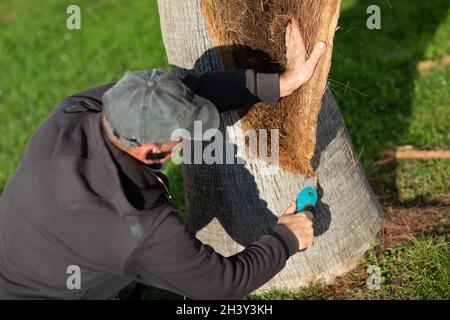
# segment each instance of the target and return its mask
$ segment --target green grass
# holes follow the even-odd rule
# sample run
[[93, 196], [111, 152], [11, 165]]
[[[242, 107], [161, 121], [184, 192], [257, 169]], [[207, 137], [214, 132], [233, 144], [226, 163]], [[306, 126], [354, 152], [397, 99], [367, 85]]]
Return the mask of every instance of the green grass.
[[447, 236], [440, 237], [430, 237], [419, 240], [411, 238], [409, 244], [393, 248], [376, 247], [363, 258], [359, 270], [366, 270], [371, 265], [379, 267], [381, 272], [380, 290], [374, 290], [367, 287], [367, 280], [370, 275], [363, 272], [355, 271], [347, 276], [347, 285], [324, 286], [319, 284], [312, 285], [296, 292], [285, 290], [274, 290], [258, 295], [250, 295], [248, 299], [255, 300], [291, 299], [295, 300], [314, 299], [370, 299], [421, 300], [450, 300], [450, 260]]
[[[444, 81], [448, 80], [449, 70], [432, 72], [432, 77], [420, 77], [416, 67], [418, 62], [430, 59], [438, 61], [446, 54], [450, 54], [450, 13], [447, 1], [442, 0], [414, 2], [406, 0], [387, 1], [383, 0], [368, 1], [344, 0], [339, 24], [341, 28], [336, 33], [330, 84], [337, 98], [357, 151], [363, 151], [363, 160], [368, 163], [378, 156], [379, 152], [391, 147], [406, 144], [437, 146], [450, 146], [450, 114], [448, 88]], [[368, 30], [366, 26], [367, 15], [365, 11], [369, 4], [377, 4], [381, 7], [382, 30]]]
[[[395, 180], [385, 168], [374, 169], [371, 165], [381, 151], [408, 144], [426, 148], [450, 148], [450, 107], [448, 84], [450, 69], [437, 67], [423, 73], [418, 72], [417, 65], [422, 60], [433, 60], [438, 66], [443, 56], [450, 52], [450, 16], [447, 0], [420, 1], [400, 0], [343, 0], [340, 28], [336, 35], [330, 85], [337, 99], [356, 148], [377, 189], [390, 191], [389, 199], [395, 199]], [[72, 2], [64, 0], [0, 0], [0, 169], [0, 193], [17, 166], [27, 142], [33, 132], [62, 98], [78, 91], [118, 80], [126, 71], [158, 67], [168, 69], [160, 31], [155, 0], [140, 0], [126, 1], [116, 0], [76, 1], [82, 11], [82, 30], [69, 31], [65, 27], [66, 9]], [[407, 246], [390, 250], [371, 250], [362, 266], [374, 263], [382, 267], [384, 279], [383, 290], [369, 293], [365, 288], [365, 275], [356, 273], [354, 280], [359, 285], [340, 294], [346, 298], [426, 298], [449, 299], [448, 283], [449, 263], [447, 239], [441, 238], [414, 240]], [[400, 162], [396, 168], [398, 189], [403, 199], [415, 199], [422, 196], [430, 197], [443, 190], [448, 190], [449, 163], [434, 161], [427, 163]], [[317, 285], [295, 293], [276, 291], [257, 297], [262, 299], [307, 298], [333, 298], [326, 289]], [[182, 178], [179, 167], [170, 165], [167, 171], [174, 199], [183, 215], [184, 207]], [[378, 4], [382, 10], [382, 31], [369, 31], [366, 27], [366, 9], [369, 4]], [[175, 295], [157, 290], [149, 290], [147, 298], [181, 298]]]
[[19, 0], [0, 0], [0, 169], [0, 193], [17, 165], [27, 141], [32, 133], [54, 107], [66, 96], [88, 88], [116, 81], [128, 70], [147, 69], [157, 67], [164, 68], [168, 67], [161, 38], [156, 2], [152, 0], [140, 0], [126, 1], [116, 0], [76, 1], [81, 9], [81, 30], [69, 31], [66, 27], [66, 8], [73, 2], [62, 0], [31, 1]]
[[410, 246], [397, 247], [383, 252], [377, 255], [372, 252], [365, 263], [366, 265], [371, 264], [376, 265], [381, 267], [382, 277], [381, 292], [371, 293], [373, 296], [385, 299], [425, 299], [430, 300], [441, 299], [446, 300], [450, 299], [450, 259], [448, 247], [448, 239], [444, 237], [420, 239], [419, 240], [412, 238]]
[[[339, 24], [341, 28], [336, 34], [330, 85], [336, 96], [357, 152], [362, 155], [363, 164], [368, 171], [373, 169], [371, 165], [381, 152], [403, 145], [413, 145], [419, 148], [450, 148], [450, 101], [448, 83], [450, 76], [450, 67], [438, 67], [443, 57], [450, 54], [450, 11], [447, 0], [424, 1], [344, 0]], [[421, 180], [424, 184], [417, 188], [413, 198], [422, 198], [438, 189], [445, 189], [442, 185], [438, 188], [433, 185], [445, 163], [434, 162], [422, 170], [420, 168], [409, 174], [403, 170], [398, 182], [400, 194], [411, 193], [413, 189], [403, 190], [401, 186], [407, 186], [409, 181]], [[367, 16], [365, 10], [370, 3], [381, 7], [382, 29], [370, 31], [365, 27]], [[433, 60], [437, 66], [424, 73], [418, 71], [417, 64], [425, 60]], [[378, 189], [389, 189], [389, 186], [377, 185]], [[376, 177], [375, 182], [382, 181]]]
[[397, 178], [396, 180], [399, 200], [405, 202], [415, 202], [419, 201], [424, 202], [437, 201], [440, 195], [450, 193], [450, 160], [402, 160], [398, 162], [396, 172]]
[[164, 173], [166, 174], [169, 180], [169, 187], [171, 192], [172, 200], [177, 206], [180, 217], [185, 221], [186, 217], [185, 207], [184, 202], [184, 188], [182, 171], [180, 166], [174, 164], [170, 161], [167, 166], [167, 168]]

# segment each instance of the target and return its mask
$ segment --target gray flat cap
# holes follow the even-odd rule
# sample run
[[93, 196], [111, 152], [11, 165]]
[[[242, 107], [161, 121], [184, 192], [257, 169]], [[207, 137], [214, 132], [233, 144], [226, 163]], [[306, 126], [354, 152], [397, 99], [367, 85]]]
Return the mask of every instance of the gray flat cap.
[[[209, 129], [218, 129], [220, 122], [220, 117], [217, 109], [212, 102], [193, 93], [181, 80], [178, 76], [158, 69], [147, 71], [138, 71], [126, 74], [122, 79], [103, 95], [103, 103], [111, 126], [114, 132], [124, 144], [130, 147], [135, 147], [141, 144], [166, 142], [174, 138], [172, 135], [175, 130], [180, 133], [176, 135], [195, 140], [203, 140], [203, 132]], [[201, 121], [201, 133], [194, 136], [194, 121]], [[180, 131], [176, 129], [185, 129]]]

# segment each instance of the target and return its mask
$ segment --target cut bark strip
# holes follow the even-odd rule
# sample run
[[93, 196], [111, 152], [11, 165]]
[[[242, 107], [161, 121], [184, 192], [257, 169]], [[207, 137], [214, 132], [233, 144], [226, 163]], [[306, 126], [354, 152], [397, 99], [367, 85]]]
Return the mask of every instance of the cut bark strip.
[[327, 42], [327, 51], [322, 57], [312, 79], [291, 96], [283, 99], [276, 105], [262, 103], [244, 112], [242, 121], [243, 129], [280, 129], [280, 167], [292, 172], [304, 174], [310, 174], [314, 171], [310, 163], [314, 153], [316, 142], [317, 120], [330, 69], [334, 34], [337, 27], [340, 5], [340, 0], [304, 0], [300, 1], [284, 0], [273, 1], [235, 0], [200, 0], [203, 13], [210, 36], [217, 51], [220, 66], [224, 69], [243, 68], [251, 68], [260, 72], [282, 72], [286, 65], [285, 30], [291, 18], [298, 19], [307, 50], [310, 53], [318, 40]]
[[383, 165], [388, 164], [396, 160], [415, 160], [413, 159], [420, 160], [443, 159], [450, 159], [450, 150], [417, 150], [410, 146], [397, 147], [396, 151], [388, 151], [383, 153], [384, 158], [374, 162], [375, 165]]
[[398, 159], [450, 159], [450, 151], [442, 150], [421, 151], [417, 150], [397, 150], [395, 154], [395, 158]]
[[424, 73], [430, 71], [436, 67], [440, 67], [441, 69], [445, 69], [450, 63], [450, 55], [444, 55], [441, 59], [439, 65], [436, 61], [430, 60], [421, 61], [417, 64], [417, 68], [419, 72]]
[[429, 70], [435, 67], [435, 62], [432, 60], [425, 60], [427, 61], [422, 61], [417, 64], [417, 68], [420, 72], [424, 72]]

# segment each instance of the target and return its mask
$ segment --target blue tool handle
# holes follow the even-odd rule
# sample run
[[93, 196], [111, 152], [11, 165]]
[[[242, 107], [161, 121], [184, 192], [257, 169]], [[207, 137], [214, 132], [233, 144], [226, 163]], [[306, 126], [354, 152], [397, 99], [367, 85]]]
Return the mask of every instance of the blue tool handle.
[[[308, 187], [304, 188], [299, 194], [296, 200], [296, 212], [299, 213], [309, 207], [314, 207], [316, 204], [318, 200], [318, 194], [316, 190], [312, 187]], [[302, 249], [298, 252], [302, 252], [306, 250], [307, 249]]]
[[316, 204], [318, 200], [318, 194], [316, 190], [312, 187], [305, 187], [299, 194], [296, 200], [296, 212], [300, 212], [304, 210], [305, 208], [310, 207], [314, 207]]

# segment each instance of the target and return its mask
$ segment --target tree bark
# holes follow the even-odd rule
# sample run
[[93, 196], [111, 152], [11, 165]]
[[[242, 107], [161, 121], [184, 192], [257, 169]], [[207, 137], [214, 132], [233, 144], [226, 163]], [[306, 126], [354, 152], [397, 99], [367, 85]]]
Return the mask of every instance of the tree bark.
[[[380, 228], [379, 223], [383, 213], [353, 150], [351, 142], [338, 107], [329, 90], [324, 94], [317, 118], [316, 143], [312, 163], [319, 177], [320, 200], [315, 209], [315, 243], [313, 247], [290, 258], [283, 270], [259, 290], [282, 288], [294, 290], [313, 282], [319, 281], [329, 283], [337, 276], [344, 274], [356, 266], [360, 258], [370, 246]], [[274, 166], [243, 152], [241, 156], [246, 160], [245, 164], [213, 165], [183, 165], [183, 170], [188, 227], [196, 234], [198, 239], [214, 247], [216, 251], [226, 256], [233, 255], [255, 240], [270, 227], [296, 197], [306, 177]], [[198, 0], [158, 0], [163, 38], [170, 64], [176, 73], [199, 72], [220, 69], [220, 64]], [[226, 135], [232, 145], [237, 145], [243, 150], [243, 126], [239, 112], [230, 112], [222, 115], [221, 131]]]

